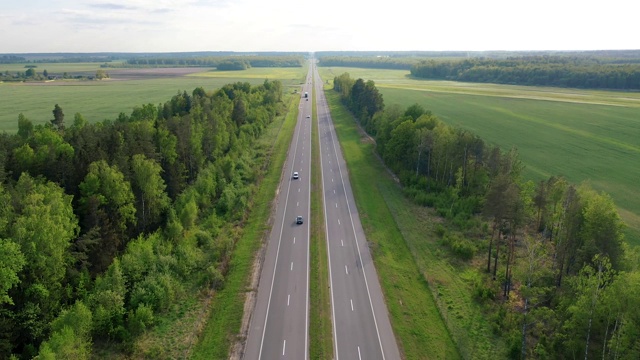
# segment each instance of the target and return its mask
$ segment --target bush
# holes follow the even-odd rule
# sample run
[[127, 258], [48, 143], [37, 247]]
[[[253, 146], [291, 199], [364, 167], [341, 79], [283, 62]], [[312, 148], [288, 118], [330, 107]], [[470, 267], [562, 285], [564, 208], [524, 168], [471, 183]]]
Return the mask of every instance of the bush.
[[462, 238], [456, 234], [444, 234], [442, 241], [444, 245], [448, 246], [454, 255], [463, 260], [468, 260], [472, 259], [476, 252], [476, 248], [474, 244], [470, 241]]
[[153, 325], [154, 319], [153, 309], [145, 304], [139, 304], [135, 312], [130, 310], [128, 317], [128, 327], [129, 331], [132, 336], [136, 336], [142, 333], [147, 328]]

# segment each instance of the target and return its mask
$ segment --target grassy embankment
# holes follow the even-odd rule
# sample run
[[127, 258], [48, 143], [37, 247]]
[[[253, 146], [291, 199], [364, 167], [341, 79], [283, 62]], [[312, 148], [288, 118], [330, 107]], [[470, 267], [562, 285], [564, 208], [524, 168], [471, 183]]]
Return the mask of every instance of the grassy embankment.
[[[439, 311], [427, 280], [424, 264], [427, 260], [416, 261], [415, 257], [421, 254], [412, 253], [411, 241], [428, 242], [435, 242], [435, 235], [432, 239], [420, 228], [411, 228], [402, 223], [398, 223], [399, 211], [395, 206], [404, 199], [399, 188], [373, 153], [373, 145], [361, 136], [350, 115], [339, 102], [338, 95], [327, 89], [325, 93], [330, 104], [332, 116], [344, 155], [348, 165], [350, 178], [356, 202], [382, 287], [391, 319], [392, 326], [402, 352], [407, 359], [458, 359], [466, 351], [457, 348], [448, 329]], [[407, 220], [411, 226], [419, 227], [426, 220], [409, 213]], [[462, 308], [460, 315], [467, 316], [470, 322], [476, 317], [472, 312]], [[446, 281], [453, 283], [456, 279], [443, 276]], [[388, 197], [392, 198], [393, 202], [389, 202]], [[407, 238], [406, 233], [412, 236]]]
[[[166, 102], [178, 92], [186, 91], [190, 94], [197, 87], [202, 87], [207, 91], [215, 90], [227, 84], [239, 81], [248, 82], [254, 85], [262, 84], [265, 79], [280, 80], [285, 91], [292, 86], [300, 86], [300, 76], [307, 68], [253, 68], [243, 71], [230, 72], [205, 71], [184, 76], [159, 77], [155, 74], [141, 74], [144, 78], [128, 80], [117, 80], [117, 76], [109, 80], [93, 81], [57, 80], [52, 82], [26, 83], [0, 83], [0, 99], [2, 99], [2, 111], [0, 111], [0, 131], [16, 132], [18, 125], [18, 114], [22, 113], [35, 124], [44, 124], [53, 118], [52, 111], [55, 104], [59, 104], [65, 114], [65, 123], [72, 124], [74, 113], [81, 113], [90, 123], [107, 119], [115, 120], [121, 111], [128, 115], [134, 107], [149, 103], [158, 104]], [[47, 69], [53, 72], [51, 65], [55, 65], [55, 72], [94, 71], [99, 68], [99, 64], [38, 64], [37, 72]], [[106, 69], [107, 72], [116, 70]], [[0, 65], [0, 69], [6, 69]]]
[[272, 210], [273, 198], [281, 178], [283, 165], [287, 155], [287, 150], [294, 132], [298, 110], [298, 96], [292, 96], [289, 105], [289, 111], [281, 127], [272, 127], [269, 134], [264, 134], [261, 141], [274, 141], [269, 169], [261, 184], [258, 192], [254, 197], [249, 218], [245, 225], [241, 239], [237, 242], [231, 262], [230, 269], [223, 289], [217, 293], [211, 303], [210, 316], [198, 343], [193, 350], [191, 358], [196, 359], [227, 359], [230, 347], [240, 330], [246, 291], [252, 291], [256, 289], [249, 289], [250, 275], [254, 259], [263, 239], [267, 237], [269, 232], [268, 219]]
[[621, 216], [628, 226], [625, 232], [628, 242], [633, 245], [640, 245], [640, 199], [637, 195], [637, 181], [640, 177], [640, 167], [635, 165], [640, 154], [640, 92], [589, 90], [419, 80], [407, 77], [408, 71], [346, 68], [321, 68], [323, 76], [330, 79], [346, 71], [354, 78], [373, 79], [384, 98], [386, 107], [397, 103], [404, 107], [417, 103], [430, 110], [449, 125], [457, 125], [473, 132], [490, 144], [496, 144], [507, 150], [515, 145], [525, 166], [525, 175], [528, 179], [539, 181], [553, 175], [560, 175], [577, 184], [588, 180], [595, 189], [609, 193], [618, 207]]
[[327, 250], [323, 204], [322, 181], [320, 169], [320, 154], [318, 132], [318, 121], [315, 94], [312, 94], [313, 107], [312, 114], [312, 134], [311, 138], [312, 146], [311, 211], [310, 258], [310, 319], [309, 330], [310, 344], [309, 351], [310, 359], [333, 359], [333, 349], [331, 301], [329, 283]]

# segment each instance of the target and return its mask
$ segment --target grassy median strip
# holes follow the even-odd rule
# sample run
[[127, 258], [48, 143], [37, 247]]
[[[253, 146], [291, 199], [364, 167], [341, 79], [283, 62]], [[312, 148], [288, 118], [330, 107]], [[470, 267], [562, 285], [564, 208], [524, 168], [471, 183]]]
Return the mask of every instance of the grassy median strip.
[[311, 213], [310, 248], [310, 319], [309, 329], [310, 345], [309, 351], [310, 359], [333, 359], [331, 304], [328, 271], [328, 262], [324, 221], [322, 182], [320, 163], [320, 154], [318, 134], [318, 123], [315, 98], [313, 96], [312, 143]]
[[249, 285], [251, 271], [256, 252], [260, 247], [264, 235], [268, 230], [268, 219], [270, 215], [274, 196], [280, 180], [281, 172], [294, 131], [298, 112], [299, 98], [295, 95], [289, 104], [289, 109], [284, 121], [280, 120], [269, 129], [274, 135], [263, 134], [264, 141], [278, 137], [272, 146], [269, 168], [253, 201], [251, 213], [244, 228], [243, 233], [234, 250], [228, 274], [223, 288], [212, 298], [210, 316], [199, 342], [194, 349], [192, 355], [192, 359], [228, 359], [230, 348], [240, 330], [245, 299], [245, 293]]
[[380, 189], [395, 186], [392, 179], [374, 154], [372, 142], [363, 139], [350, 115], [340, 103], [338, 95], [327, 88], [325, 93], [329, 102], [332, 116], [349, 171], [350, 178], [356, 202], [388, 308], [393, 329], [401, 351], [406, 359], [457, 359], [461, 356], [441, 316], [428, 284], [417, 265], [409, 248]]

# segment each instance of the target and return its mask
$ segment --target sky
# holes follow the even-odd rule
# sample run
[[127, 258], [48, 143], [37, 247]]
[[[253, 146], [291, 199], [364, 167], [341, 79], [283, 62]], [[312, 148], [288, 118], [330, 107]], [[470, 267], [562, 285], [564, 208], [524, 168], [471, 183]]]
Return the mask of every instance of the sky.
[[582, 0], [328, 0], [312, 1], [290, 0], [0, 0], [0, 53], [93, 52], [280, 51], [473, 51], [500, 50], [585, 50], [640, 49], [640, 22], [637, 10], [637, 0], [586, 1]]

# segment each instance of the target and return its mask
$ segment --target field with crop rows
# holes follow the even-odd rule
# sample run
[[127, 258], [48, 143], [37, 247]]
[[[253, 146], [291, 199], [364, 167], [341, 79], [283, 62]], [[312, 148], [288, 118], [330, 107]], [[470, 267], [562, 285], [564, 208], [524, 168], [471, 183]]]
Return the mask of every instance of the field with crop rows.
[[328, 78], [347, 72], [354, 78], [373, 80], [383, 95], [386, 107], [397, 103], [404, 107], [417, 103], [430, 110], [445, 122], [471, 130], [490, 144], [496, 144], [506, 149], [516, 146], [526, 167], [524, 176], [533, 180], [545, 179], [552, 175], [562, 175], [575, 184], [588, 180], [594, 188], [609, 193], [617, 204], [620, 214], [629, 227], [625, 232], [629, 243], [640, 246], [640, 198], [637, 194], [640, 187], [640, 93], [630, 92], [552, 88], [419, 80], [410, 78], [407, 71], [346, 68], [321, 68], [323, 77]]

